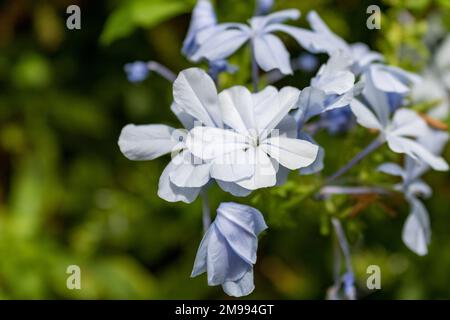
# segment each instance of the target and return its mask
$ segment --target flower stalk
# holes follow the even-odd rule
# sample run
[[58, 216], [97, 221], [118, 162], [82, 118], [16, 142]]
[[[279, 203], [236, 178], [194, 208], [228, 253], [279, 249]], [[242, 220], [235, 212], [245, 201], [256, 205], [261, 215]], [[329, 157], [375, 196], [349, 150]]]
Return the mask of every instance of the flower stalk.
[[359, 153], [349, 162], [332, 175], [327, 178], [325, 184], [328, 184], [333, 181], [337, 179], [347, 172], [362, 160], [385, 143], [385, 138], [382, 136], [380, 136], [377, 138], [364, 149]]
[[170, 70], [166, 67], [159, 63], [155, 61], [151, 61], [147, 62], [147, 67], [149, 70], [158, 74], [165, 79], [170, 82], [174, 82], [176, 78], [176, 75]]
[[202, 202], [202, 215], [203, 227], [205, 234], [208, 229], [211, 223], [210, 209], [209, 204], [209, 200], [208, 196], [207, 191], [204, 187], [201, 192]]

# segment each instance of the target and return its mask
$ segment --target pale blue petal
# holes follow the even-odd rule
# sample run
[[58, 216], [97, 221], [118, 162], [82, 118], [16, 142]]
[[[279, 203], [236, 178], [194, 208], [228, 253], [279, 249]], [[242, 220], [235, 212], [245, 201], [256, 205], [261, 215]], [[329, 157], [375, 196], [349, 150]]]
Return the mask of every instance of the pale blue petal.
[[293, 72], [290, 63], [290, 57], [289, 53], [281, 40], [277, 37], [271, 34], [263, 34], [254, 38], [253, 43], [254, 47], [255, 57], [259, 67], [263, 70], [267, 72], [274, 69], [278, 69], [281, 73], [286, 74], [292, 74]]
[[301, 92], [297, 103], [298, 109], [295, 111], [294, 116], [300, 127], [307, 121], [314, 116], [319, 114], [323, 112], [325, 108], [326, 95], [324, 91], [313, 87], [305, 87]]
[[248, 41], [250, 36], [250, 32], [248, 27], [243, 24], [240, 28], [226, 29], [220, 30], [215, 32], [201, 44], [199, 48], [196, 52], [192, 57], [193, 61], [198, 61], [203, 58], [205, 58], [210, 61], [222, 60], [227, 58], [239, 49], [244, 43]]
[[222, 127], [222, 123], [220, 111], [218, 107], [218, 99], [217, 92], [214, 81], [211, 78], [206, 72], [198, 68], [192, 68], [181, 71], [173, 85], [173, 94], [175, 102], [180, 109], [206, 125], [214, 127]]
[[[322, 171], [324, 167], [324, 162], [323, 164], [325, 153], [325, 149], [320, 146], [319, 145], [318, 153], [316, 158], [314, 162], [310, 165], [304, 168], [299, 169], [299, 173], [302, 175], [307, 175], [316, 173]], [[299, 133], [299, 138], [302, 139], [309, 141], [314, 144], [317, 145], [316, 141], [309, 135], [304, 132]]]
[[210, 178], [210, 173], [211, 163], [203, 163], [200, 159], [196, 158], [186, 150], [184, 150], [171, 160], [178, 165], [170, 172], [169, 177], [172, 183], [179, 187], [185, 188], [183, 187], [197, 188], [201, 187], [205, 185], [209, 182]]
[[395, 163], [384, 163], [377, 168], [377, 170], [386, 174], [403, 177], [405, 176], [405, 172], [404, 169], [397, 164]]
[[422, 256], [428, 254], [428, 246], [430, 242], [431, 238], [431, 232], [429, 218], [428, 213], [426, 209], [422, 203], [416, 198], [412, 197], [407, 197], [411, 207], [411, 212], [408, 217], [404, 225], [402, 233], [402, 237], [403, 241], [407, 247], [418, 255]]

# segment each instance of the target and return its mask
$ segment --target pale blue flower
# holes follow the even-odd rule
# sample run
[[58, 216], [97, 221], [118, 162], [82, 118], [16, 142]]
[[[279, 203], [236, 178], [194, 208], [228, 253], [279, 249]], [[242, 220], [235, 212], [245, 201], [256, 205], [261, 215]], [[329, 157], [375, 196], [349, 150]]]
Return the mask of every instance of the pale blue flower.
[[128, 80], [129, 81], [135, 83], [144, 81], [148, 76], [149, 72], [149, 70], [146, 62], [140, 61], [136, 61], [134, 62], [125, 64], [124, 69], [126, 73]]
[[226, 294], [237, 297], [248, 295], [254, 290], [253, 271], [253, 266], [256, 262], [256, 255], [258, 244], [258, 235], [267, 228], [262, 214], [257, 209], [244, 205], [230, 202], [228, 203], [221, 203], [217, 211], [217, 215], [214, 221], [206, 232], [200, 244], [195, 260], [192, 272], [191, 277], [195, 277], [207, 271], [208, 285], [213, 286], [221, 285]]
[[292, 70], [289, 53], [281, 40], [272, 33], [280, 31], [291, 35], [297, 42], [303, 46], [310, 46], [310, 43], [316, 40], [316, 36], [313, 32], [281, 23], [287, 20], [297, 19], [301, 16], [298, 10], [291, 9], [277, 12], [265, 16], [261, 16], [250, 18], [249, 25], [238, 23], [227, 23], [219, 24], [215, 30], [200, 33], [198, 36], [200, 47], [192, 57], [194, 61], [198, 61], [203, 58], [205, 58], [210, 61], [225, 59], [231, 55], [247, 42], [251, 43], [257, 64], [262, 70], [267, 71], [277, 69], [284, 74], [292, 74]]
[[359, 124], [367, 128], [379, 130], [382, 138], [386, 141], [389, 147], [393, 152], [406, 154], [416, 160], [427, 164], [436, 170], [443, 171], [448, 170], [448, 164], [443, 158], [435, 155], [429, 151], [419, 143], [417, 139], [430, 134], [430, 129], [422, 118], [413, 110], [402, 108], [398, 109], [391, 118], [387, 95], [383, 92], [370, 87], [374, 86], [370, 79], [366, 79], [366, 85], [363, 92], [367, 105], [356, 99], [353, 100], [350, 106]]
[[[424, 205], [419, 199], [419, 197], [429, 198], [432, 193], [431, 189], [420, 177], [430, 169], [429, 165], [416, 161], [408, 155], [405, 159], [405, 164], [404, 168], [394, 163], [386, 163], [378, 167], [379, 171], [392, 175], [399, 176], [402, 178], [402, 183], [395, 186], [395, 189], [404, 193], [406, 199], [410, 205], [410, 212], [404, 225], [402, 233], [402, 240], [409, 249], [419, 255], [426, 255], [431, 238], [431, 233], [429, 215]], [[449, 134], [445, 132], [435, 131], [430, 131], [428, 134], [419, 138], [418, 142], [434, 155], [439, 155], [447, 142], [449, 138]]]
[[264, 15], [268, 14], [271, 10], [274, 4], [274, 0], [256, 0], [256, 6], [255, 15], [258, 16]]

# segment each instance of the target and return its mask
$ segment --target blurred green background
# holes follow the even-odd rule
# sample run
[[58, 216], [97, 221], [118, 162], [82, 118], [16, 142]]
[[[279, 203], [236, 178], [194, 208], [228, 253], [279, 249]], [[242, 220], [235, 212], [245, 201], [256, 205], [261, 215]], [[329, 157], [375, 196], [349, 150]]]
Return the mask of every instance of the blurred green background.
[[[0, 299], [78, 298], [89, 299], [131, 299], [227, 298], [220, 287], [208, 287], [204, 275], [194, 279], [189, 278], [196, 251], [202, 236], [200, 199], [191, 205], [167, 203], [156, 196], [158, 179], [169, 157], [149, 162], [131, 162], [124, 158], [116, 146], [121, 128], [128, 123], [164, 123], [178, 127], [177, 119], [170, 112], [171, 84], [156, 75], [139, 84], [128, 84], [123, 69], [123, 64], [136, 60], [156, 60], [177, 72], [192, 65], [180, 53], [194, 1], [173, 0], [87, 1], [65, 0], [43, 1], [13, 0], [0, 3]], [[401, 242], [401, 229], [409, 208], [401, 197], [374, 197], [334, 198], [323, 203], [304, 196], [321, 180], [321, 176], [299, 177], [294, 172], [286, 186], [256, 192], [249, 198], [235, 199], [214, 187], [209, 191], [213, 213], [220, 202], [232, 200], [253, 205], [265, 214], [269, 229], [260, 239], [255, 276], [256, 289], [250, 298], [322, 299], [333, 280], [332, 245], [329, 227], [329, 217], [335, 215], [342, 217], [352, 248], [353, 261], [362, 298], [381, 299], [430, 298], [450, 298], [450, 173], [431, 173], [425, 177], [434, 189], [434, 196], [426, 201], [431, 217], [433, 233], [429, 256], [416, 257]], [[338, 0], [278, 0], [275, 9], [299, 8], [304, 15], [314, 8], [334, 30], [350, 42], [362, 41], [383, 52], [391, 63], [420, 72], [432, 57], [433, 49], [422, 40], [429, 30], [429, 18], [436, 12], [448, 33], [450, 21], [449, 1], [418, 0], [414, 1], [391, 0], [380, 3], [383, 12], [382, 29], [371, 31], [365, 27], [366, 9], [374, 1]], [[327, 150], [325, 175], [332, 172], [347, 161], [373, 137], [361, 127], [350, 134], [332, 136], [322, 133], [316, 138]], [[384, 148], [350, 172], [349, 181], [394, 183], [394, 178], [373, 173], [375, 164], [401, 159]], [[254, 1], [220, 0], [215, 2], [220, 21], [245, 21], [254, 11]], [[222, 86], [249, 83], [248, 54], [242, 49], [231, 61], [242, 69], [235, 75], [222, 75]], [[380, 265], [382, 272], [382, 290], [372, 293], [365, 291], [366, 267], [372, 264]], [[81, 9], [81, 30], [66, 30], [66, 6], [77, 3]], [[80, 266], [82, 290], [66, 289], [66, 267], [72, 264]], [[278, 83], [303, 87], [309, 82], [311, 74], [300, 72]], [[302, 49], [289, 38], [284, 37], [294, 57]], [[302, 17], [295, 25], [307, 26]]]

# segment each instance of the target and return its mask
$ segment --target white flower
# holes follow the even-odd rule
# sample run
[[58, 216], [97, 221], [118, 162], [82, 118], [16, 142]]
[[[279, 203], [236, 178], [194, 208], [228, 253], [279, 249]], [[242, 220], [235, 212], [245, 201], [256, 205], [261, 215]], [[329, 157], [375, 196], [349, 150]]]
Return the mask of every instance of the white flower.
[[194, 61], [204, 58], [210, 61], [221, 60], [227, 58], [239, 49], [245, 42], [250, 41], [254, 52], [256, 61], [260, 68], [266, 71], [277, 69], [284, 74], [292, 74], [292, 70], [289, 53], [281, 40], [272, 33], [279, 31], [286, 33], [295, 38], [297, 42], [304, 46], [310, 46], [311, 42], [315, 41], [315, 34], [310, 31], [295, 27], [281, 24], [288, 19], [297, 19], [301, 16], [298, 10], [291, 9], [277, 12], [264, 16], [254, 17], [250, 19], [249, 25], [238, 23], [226, 23], [220, 24], [213, 30], [198, 33], [198, 40], [200, 47], [192, 57]]
[[[420, 177], [429, 169], [428, 165], [417, 161], [407, 156], [405, 159], [405, 169], [394, 163], [385, 163], [378, 168], [379, 171], [392, 175], [399, 176], [403, 179], [402, 183], [395, 186], [397, 190], [403, 192], [407, 201], [409, 202], [411, 210], [409, 215], [403, 227], [402, 236], [403, 241], [408, 248], [419, 255], [426, 255], [431, 238], [431, 232], [428, 212], [423, 204], [418, 198], [419, 196], [427, 198], [431, 196], [432, 192], [431, 188]], [[442, 150], [449, 138], [448, 133], [435, 131], [430, 131], [430, 133], [418, 139], [418, 142], [425, 147], [432, 153], [436, 155], [440, 154]]]
[[[161, 198], [171, 202], [180, 201], [190, 203], [195, 200], [203, 186], [207, 184], [210, 179], [210, 164], [192, 156], [186, 147], [185, 142], [186, 130], [178, 130], [166, 125], [136, 125], [130, 124], [124, 127], [119, 138], [119, 147], [123, 154], [131, 160], [151, 160], [172, 152], [173, 158], [164, 170], [160, 178], [158, 194]], [[182, 71], [174, 82], [173, 88], [174, 102], [171, 108], [187, 130], [192, 129], [196, 123], [211, 126], [223, 127], [223, 125], [218, 107], [218, 98], [216, 88], [212, 79], [201, 69], [193, 68]]]
[[403, 153], [418, 161], [424, 162], [436, 170], [443, 171], [448, 170], [448, 164], [443, 158], [435, 155], [425, 148], [414, 139], [425, 136], [430, 133], [430, 129], [425, 122], [415, 111], [407, 109], [398, 109], [390, 120], [390, 112], [386, 94], [378, 90], [372, 88], [374, 84], [367, 78], [364, 96], [371, 107], [371, 109], [356, 99], [352, 101], [351, 106], [352, 111], [355, 115], [359, 124], [367, 128], [379, 130], [382, 135], [387, 142], [390, 149], [397, 153]]
[[308, 166], [317, 158], [318, 147], [308, 141], [297, 139], [297, 127], [294, 119], [288, 115], [289, 111], [296, 106], [300, 91], [291, 87], [286, 87], [279, 91], [273, 87], [268, 87], [259, 93], [253, 94], [245, 87], [238, 86], [225, 90], [219, 94], [219, 105], [222, 115], [225, 128], [205, 127], [196, 127], [190, 131], [186, 143], [190, 152], [202, 160], [212, 162], [211, 171], [211, 177], [224, 181], [232, 183], [247, 190], [254, 190], [260, 188], [274, 186], [277, 182], [278, 165], [292, 170]]

